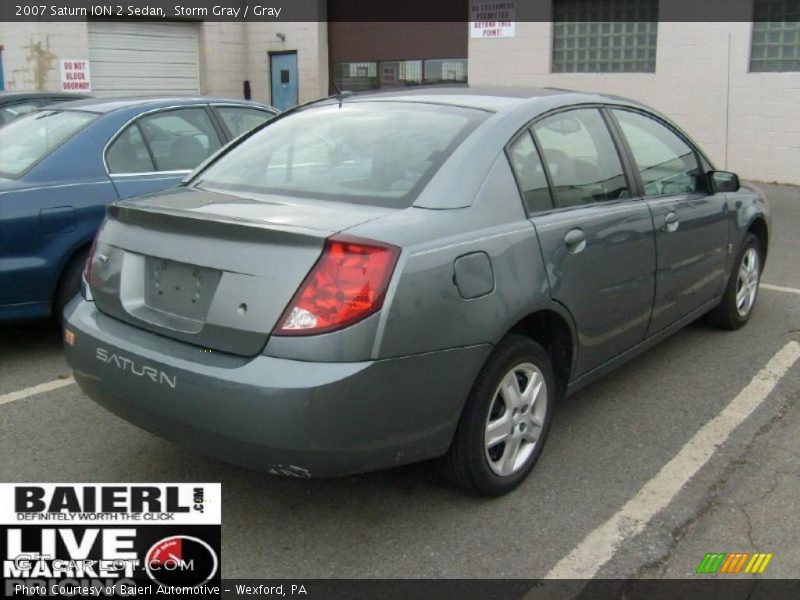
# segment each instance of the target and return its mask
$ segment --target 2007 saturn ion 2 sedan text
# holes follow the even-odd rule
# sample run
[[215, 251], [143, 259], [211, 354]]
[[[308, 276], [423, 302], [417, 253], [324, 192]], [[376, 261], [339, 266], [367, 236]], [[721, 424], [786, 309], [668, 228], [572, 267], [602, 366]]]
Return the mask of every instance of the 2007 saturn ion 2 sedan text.
[[86, 267], [82, 294], [67, 307], [66, 351], [77, 382], [90, 397], [133, 424], [204, 453], [255, 469], [297, 476], [334, 476], [436, 458], [449, 478], [467, 490], [487, 495], [505, 494], [527, 477], [543, 448], [556, 402], [704, 314], [718, 325], [732, 330], [746, 324], [752, 312], [768, 247], [769, 209], [760, 192], [741, 186], [735, 174], [715, 170], [701, 150], [674, 124], [642, 106], [616, 98], [551, 90], [436, 89], [368, 95], [342, 95], [289, 111], [230, 146], [180, 187], [111, 205]]

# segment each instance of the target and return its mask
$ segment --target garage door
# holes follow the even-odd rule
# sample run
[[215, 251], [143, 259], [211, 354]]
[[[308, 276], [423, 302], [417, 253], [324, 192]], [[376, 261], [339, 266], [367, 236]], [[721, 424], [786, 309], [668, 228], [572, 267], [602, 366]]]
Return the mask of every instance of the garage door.
[[197, 25], [193, 23], [167, 23], [130, 21], [110, 22], [88, 22], [90, 64], [93, 93], [100, 96], [117, 95], [190, 95], [199, 93], [198, 56], [198, 36]]

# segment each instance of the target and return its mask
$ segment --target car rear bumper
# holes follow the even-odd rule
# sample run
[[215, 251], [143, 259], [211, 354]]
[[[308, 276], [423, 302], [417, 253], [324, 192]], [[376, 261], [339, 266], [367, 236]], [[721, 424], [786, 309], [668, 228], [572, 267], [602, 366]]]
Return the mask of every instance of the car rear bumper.
[[92, 302], [77, 298], [64, 311], [73, 344], [65, 344], [66, 357], [82, 390], [96, 402], [137, 426], [203, 454], [254, 469], [295, 476], [334, 476], [388, 467], [435, 457], [446, 452], [475, 376], [490, 351], [490, 346], [474, 346], [399, 358], [353, 363], [312, 363], [264, 356], [244, 357], [211, 352], [127, 325], [100, 313]]

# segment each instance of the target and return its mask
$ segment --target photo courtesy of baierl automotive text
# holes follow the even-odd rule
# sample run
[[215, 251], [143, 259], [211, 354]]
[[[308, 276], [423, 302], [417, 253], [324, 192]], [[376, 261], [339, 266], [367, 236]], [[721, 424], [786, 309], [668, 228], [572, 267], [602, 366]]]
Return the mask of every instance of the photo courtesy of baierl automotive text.
[[0, 3], [0, 457], [0, 587], [5, 597], [367, 598], [502, 599], [695, 597], [788, 598], [800, 594], [800, 524], [794, 516], [800, 473], [800, 241], [800, 3], [796, 0], [470, 0], [370, 2], [311, 0], [268, 5], [241, 0], [155, 0], [121, 3], [18, 0]]

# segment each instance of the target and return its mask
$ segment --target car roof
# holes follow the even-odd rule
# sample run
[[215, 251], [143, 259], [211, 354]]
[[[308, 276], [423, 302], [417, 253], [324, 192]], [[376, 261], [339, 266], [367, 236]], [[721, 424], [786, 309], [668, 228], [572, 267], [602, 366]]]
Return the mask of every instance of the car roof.
[[12, 102], [28, 100], [45, 99], [51, 98], [67, 100], [73, 98], [76, 100], [90, 98], [90, 96], [83, 94], [76, 94], [67, 92], [53, 91], [0, 91], [0, 104], [4, 104], [8, 102]]
[[[584, 102], [589, 103], [601, 103], [605, 101], [616, 103], [623, 101], [633, 104], [637, 103], [617, 96], [583, 92], [565, 89], [546, 87], [446, 85], [444, 86], [428, 86], [406, 90], [386, 90], [352, 94], [345, 92], [341, 95], [347, 100], [362, 101], [392, 101], [417, 102], [467, 107], [480, 109], [493, 112], [503, 112], [545, 97], [553, 101], [559, 96], [563, 97], [566, 103], [573, 104]], [[338, 97], [334, 96], [330, 101], [336, 101]]]
[[95, 98], [56, 105], [61, 109], [70, 110], [77, 110], [102, 114], [124, 109], [137, 108], [148, 110], [169, 107], [177, 105], [211, 104], [227, 104], [248, 105], [261, 108], [271, 108], [266, 105], [251, 101], [227, 98], [180, 96], [148, 96], [144, 97], [117, 97]]

